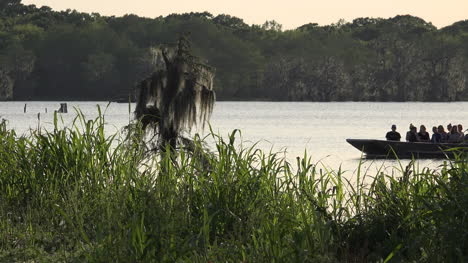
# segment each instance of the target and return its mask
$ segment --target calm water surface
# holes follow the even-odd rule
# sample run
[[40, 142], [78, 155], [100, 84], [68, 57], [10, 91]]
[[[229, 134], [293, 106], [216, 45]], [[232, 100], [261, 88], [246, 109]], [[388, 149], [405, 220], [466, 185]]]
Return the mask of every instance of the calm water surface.
[[[430, 131], [432, 126], [451, 123], [456, 124], [461, 123], [468, 127], [468, 115], [465, 110], [468, 106], [468, 102], [444, 103], [426, 103], [410, 102], [402, 103], [336, 102], [323, 103], [307, 102], [217, 102], [210, 122], [214, 131], [224, 136], [236, 129], [240, 129], [242, 133], [242, 139], [245, 145], [250, 145], [255, 142], [259, 142], [259, 147], [265, 150], [282, 151], [290, 161], [294, 161], [296, 156], [303, 156], [305, 150], [314, 162], [320, 162], [326, 166], [336, 168], [341, 165], [351, 173], [355, 170], [362, 154], [345, 142], [345, 138], [372, 138], [383, 139], [392, 124], [396, 124], [403, 137], [410, 122], [418, 126], [423, 123]], [[22, 134], [39, 126], [47, 129], [52, 127], [53, 117], [53, 111], [59, 108], [60, 102], [0, 102], [0, 117], [9, 120], [9, 127]], [[123, 104], [102, 102], [68, 102], [69, 114], [61, 114], [64, 124], [69, 126], [75, 116], [74, 108], [80, 109], [89, 120], [98, 116], [97, 105], [101, 105], [105, 114], [109, 134], [115, 133], [129, 122], [134, 105]], [[395, 165], [394, 161], [379, 161], [366, 161], [364, 168], [378, 169], [383, 163], [390, 166]], [[420, 163], [434, 167], [440, 164], [440, 160], [425, 160]], [[23, 113], [25, 103], [27, 104], [27, 112]], [[40, 112], [40, 123], [38, 118]]]

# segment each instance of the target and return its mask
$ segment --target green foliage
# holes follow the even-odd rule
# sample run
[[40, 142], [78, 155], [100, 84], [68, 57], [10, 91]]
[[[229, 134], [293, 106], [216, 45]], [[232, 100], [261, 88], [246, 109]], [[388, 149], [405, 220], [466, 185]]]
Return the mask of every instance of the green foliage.
[[56, 128], [52, 131], [33, 131], [28, 136], [19, 136], [2, 121], [0, 130], [0, 262], [31, 261], [54, 262], [323, 262], [465, 262], [468, 258], [468, 161], [463, 155], [436, 170], [418, 169], [417, 163], [394, 168], [390, 174], [380, 172], [374, 176], [364, 173], [359, 167], [351, 182], [342, 170], [329, 170], [312, 163], [306, 154], [293, 164], [273, 153], [263, 152], [254, 146], [247, 148], [237, 147], [238, 130], [225, 139], [212, 134], [209, 140], [214, 140], [213, 153], [202, 148], [203, 141], [196, 137], [193, 151], [179, 151], [176, 162], [169, 152], [148, 156], [141, 142], [142, 130], [137, 126], [128, 130], [125, 136], [104, 136], [104, 116], [89, 121], [80, 113], [70, 128]]
[[[282, 30], [282, 26], [276, 21], [267, 21], [262, 25], [247, 25], [242, 19], [224, 14], [215, 17], [209, 12], [177, 14], [152, 19], [129, 15], [121, 17], [107, 17], [94, 13], [88, 14], [70, 10], [58, 12], [46, 7], [26, 6], [15, 0], [1, 1], [0, 32], [0, 70], [7, 73], [10, 83], [14, 83], [14, 99], [65, 99], [110, 100], [134, 96], [134, 88], [138, 82], [152, 72], [148, 56], [151, 47], [176, 42], [179, 36], [189, 32], [195, 54], [207, 59], [206, 63], [217, 69], [216, 85], [218, 98], [222, 100], [251, 100], [255, 99], [324, 101], [337, 100], [428, 101], [468, 100], [467, 75], [468, 50], [465, 43], [468, 36], [467, 21], [461, 21], [439, 30], [430, 23], [417, 17], [402, 15], [387, 19], [377, 18], [358, 18], [349, 23], [341, 20], [332, 25], [322, 26], [311, 23], [292, 30]], [[17, 66], [14, 59], [3, 59], [19, 50], [28, 55], [27, 64], [33, 67], [19, 75], [9, 70]]]

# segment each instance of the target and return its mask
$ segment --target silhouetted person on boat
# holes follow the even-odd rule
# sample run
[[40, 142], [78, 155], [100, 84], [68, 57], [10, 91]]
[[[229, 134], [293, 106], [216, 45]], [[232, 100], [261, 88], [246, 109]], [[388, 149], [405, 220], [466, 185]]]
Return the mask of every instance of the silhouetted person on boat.
[[391, 131], [387, 132], [386, 137], [387, 140], [394, 141], [400, 141], [401, 137], [400, 133], [396, 131], [396, 125], [392, 125], [391, 127]]
[[420, 128], [420, 132], [416, 134], [418, 135], [420, 141], [422, 142], [426, 142], [430, 141], [429, 133], [426, 131], [426, 127], [423, 125], [421, 125]]
[[431, 138], [431, 142], [436, 143], [440, 143], [442, 139], [442, 135], [438, 132], [438, 128], [435, 126], [432, 128], [433, 134]]
[[406, 141], [409, 142], [418, 142], [419, 140], [416, 127], [411, 124], [410, 125], [409, 130], [406, 135]]
[[458, 128], [455, 124], [455, 126], [453, 126], [451, 131], [449, 135], [448, 136], [448, 142], [451, 143], [457, 143], [462, 141], [463, 139], [463, 137], [461, 137], [459, 131], [458, 133]]
[[438, 129], [438, 132], [441, 136], [441, 140], [440, 142], [444, 143], [448, 141], [448, 135], [446, 131], [445, 133], [444, 127], [441, 125], [439, 125], [437, 131]]
[[458, 124], [457, 127], [458, 125], [458, 131], [461, 136], [463, 137], [466, 135], [464, 133], [462, 124]]
[[407, 131], [406, 136], [406, 141], [409, 141], [410, 134], [412, 131], [413, 126], [414, 128], [413, 124], [410, 124], [409, 127], [409, 131]]
[[450, 122], [447, 126], [447, 134], [450, 134], [452, 129], [452, 125]]

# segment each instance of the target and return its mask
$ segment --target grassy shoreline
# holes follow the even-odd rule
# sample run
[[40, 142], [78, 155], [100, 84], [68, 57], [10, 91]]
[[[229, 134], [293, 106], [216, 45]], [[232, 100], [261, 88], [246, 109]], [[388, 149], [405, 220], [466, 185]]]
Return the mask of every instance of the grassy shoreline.
[[293, 164], [276, 155], [254, 148], [237, 148], [235, 132], [225, 139], [212, 135], [217, 141], [214, 153], [204, 151], [201, 140], [195, 139], [193, 151], [180, 150], [176, 163], [167, 155], [149, 156], [140, 142], [141, 130], [131, 129], [127, 138], [105, 137], [103, 116], [88, 122], [79, 114], [73, 127], [46, 132], [34, 131], [26, 137], [17, 136], [4, 122], [0, 126], [0, 262], [292, 262], [465, 262], [468, 258], [468, 162], [461, 156], [436, 171], [411, 165], [391, 174], [380, 173], [370, 176], [357, 169], [355, 182], [346, 181], [341, 170], [319, 169], [305, 156]]

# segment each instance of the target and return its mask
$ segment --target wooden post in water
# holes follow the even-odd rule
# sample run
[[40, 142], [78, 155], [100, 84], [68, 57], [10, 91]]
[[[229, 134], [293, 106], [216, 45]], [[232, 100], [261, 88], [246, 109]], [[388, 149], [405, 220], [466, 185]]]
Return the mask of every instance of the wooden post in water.
[[41, 118], [40, 113], [41, 112], [37, 113], [38, 122], [38, 126], [37, 130], [40, 134], [40, 124]]
[[60, 107], [58, 111], [58, 113], [68, 113], [67, 107], [67, 103], [62, 103], [61, 102]]

